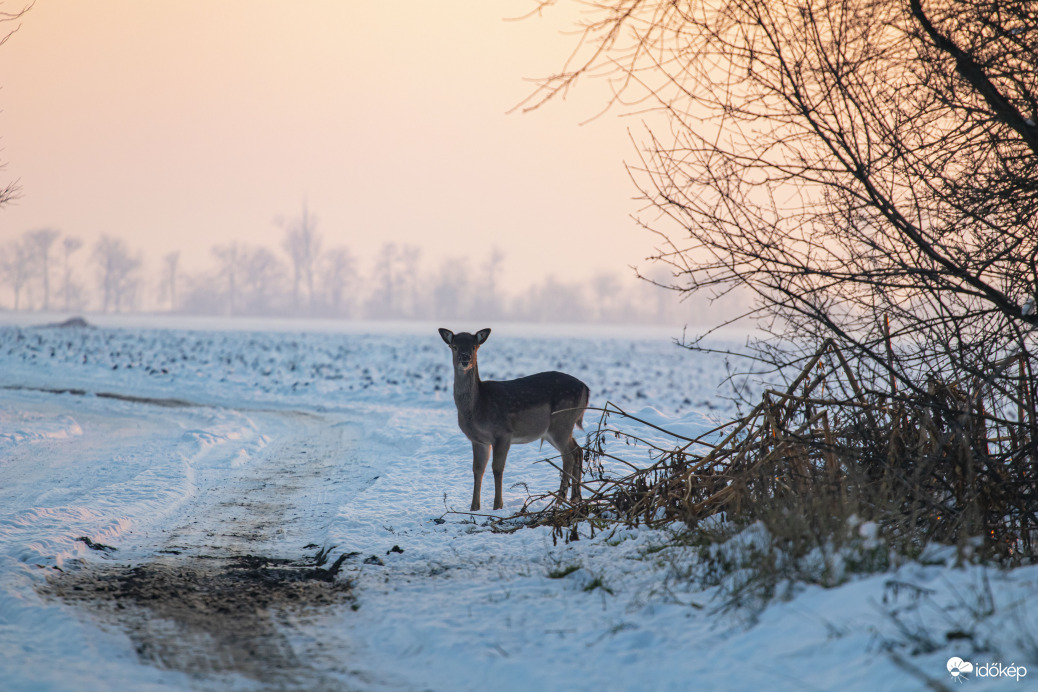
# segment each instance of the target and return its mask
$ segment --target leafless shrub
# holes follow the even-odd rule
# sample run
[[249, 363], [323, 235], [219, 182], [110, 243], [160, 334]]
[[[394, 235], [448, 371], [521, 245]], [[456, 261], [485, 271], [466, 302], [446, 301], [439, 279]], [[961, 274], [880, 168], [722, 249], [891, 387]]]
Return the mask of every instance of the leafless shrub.
[[[527, 525], [551, 525], [563, 536], [582, 520], [597, 528], [612, 523], [661, 527], [680, 522], [693, 531], [708, 519], [730, 522], [737, 529], [760, 521], [775, 545], [795, 556], [841, 545], [866, 521], [876, 526], [876, 538], [901, 555], [916, 556], [930, 542], [957, 545], [962, 557], [975, 555], [1009, 564], [1033, 562], [1038, 555], [1038, 413], [1030, 364], [1019, 354], [1000, 364], [1003, 383], [1009, 370], [1017, 372], [1015, 390], [993, 387], [985, 380], [942, 382], [932, 379], [925, 394], [878, 395], [861, 389], [845, 356], [830, 340], [826, 342], [785, 390], [768, 390], [753, 411], [694, 440], [674, 435], [671, 448], [630, 432], [637, 419], [609, 405], [586, 447], [591, 477], [585, 480], [587, 500], [575, 506], [560, 500], [540, 512], [528, 509], [548, 496], [532, 497], [520, 515]], [[617, 437], [648, 457], [632, 461], [613, 451]], [[621, 474], [607, 472], [607, 467], [628, 469]]]
[[[585, 504], [573, 507], [561, 503], [525, 518], [563, 530], [583, 518], [593, 527], [612, 521], [656, 527], [683, 521], [692, 531], [712, 517], [740, 526], [761, 522], [772, 543], [794, 557], [846, 539], [851, 519], [875, 523], [881, 539], [901, 554], [917, 554], [927, 543], [945, 542], [1009, 564], [1035, 560], [1038, 535], [1038, 423], [1035, 406], [1038, 264], [1038, 19], [1034, 3], [1021, 0], [948, 3], [931, 0], [691, 0], [684, 2], [613, 0], [596, 4], [584, 16], [579, 45], [564, 69], [542, 81], [527, 106], [537, 108], [585, 78], [607, 79], [619, 110], [637, 104], [647, 123], [638, 163], [629, 167], [648, 205], [642, 224], [660, 237], [657, 261], [671, 270], [671, 281], [656, 280], [683, 294], [711, 297], [739, 289], [756, 296], [755, 308], [730, 320], [751, 319], [765, 336], [749, 344], [757, 375], [774, 383], [749, 413], [694, 441], [673, 436], [671, 446], [637, 438], [630, 432], [639, 422], [611, 406], [590, 445], [588, 462], [629, 469], [617, 476], [600, 473]], [[604, 444], [611, 436], [640, 444], [651, 457], [633, 466]]]

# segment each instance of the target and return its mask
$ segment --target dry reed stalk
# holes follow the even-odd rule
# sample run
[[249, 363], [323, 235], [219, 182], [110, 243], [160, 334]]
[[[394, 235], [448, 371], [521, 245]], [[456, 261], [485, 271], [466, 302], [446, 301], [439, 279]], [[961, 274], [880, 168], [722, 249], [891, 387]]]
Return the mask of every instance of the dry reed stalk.
[[[1031, 361], [1020, 354], [996, 363], [990, 376], [964, 390], [965, 380], [947, 383], [932, 379], [924, 395], [865, 394], [842, 351], [827, 339], [785, 391], [767, 390], [755, 409], [696, 438], [678, 435], [607, 403], [585, 452], [599, 474], [581, 483], [587, 497], [576, 505], [550, 494], [530, 497], [518, 515], [494, 523], [497, 530], [515, 530], [512, 526], [551, 526], [558, 537], [584, 520], [599, 528], [611, 524], [659, 527], [681, 522], [691, 527], [713, 515], [731, 521], [751, 521], [774, 502], [805, 503], [844, 516], [861, 511], [874, 514], [893, 534], [918, 543], [933, 539], [960, 543], [981, 533], [992, 552], [1006, 559], [1034, 559], [1038, 536], [1038, 452], [1035, 448], [1035, 400]], [[990, 385], [1018, 362], [1021, 375], [1009, 398], [1018, 410], [1015, 423], [997, 415], [1005, 388]], [[605, 439], [611, 436], [647, 450], [651, 464], [633, 463], [605, 450]], [[676, 441], [668, 448], [609, 424], [610, 416], [647, 427]], [[619, 478], [606, 476], [605, 460], [627, 469]], [[554, 500], [545, 510], [530, 510], [533, 503]]]

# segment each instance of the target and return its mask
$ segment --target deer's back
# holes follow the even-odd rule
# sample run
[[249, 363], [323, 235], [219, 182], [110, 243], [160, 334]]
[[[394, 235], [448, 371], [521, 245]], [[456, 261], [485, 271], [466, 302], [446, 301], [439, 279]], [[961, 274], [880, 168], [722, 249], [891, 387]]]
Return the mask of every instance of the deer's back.
[[556, 371], [548, 371], [512, 380], [496, 381], [485, 381], [481, 383], [481, 395], [493, 401], [496, 406], [507, 411], [518, 411], [547, 403], [553, 411], [565, 408], [573, 408], [580, 405], [589, 389], [582, 381], [568, 374]]

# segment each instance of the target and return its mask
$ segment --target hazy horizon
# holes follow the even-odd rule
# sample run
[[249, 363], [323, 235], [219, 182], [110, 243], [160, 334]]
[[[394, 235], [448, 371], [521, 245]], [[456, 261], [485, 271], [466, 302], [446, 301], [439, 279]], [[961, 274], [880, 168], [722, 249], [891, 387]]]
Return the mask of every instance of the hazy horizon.
[[[587, 282], [553, 275], [513, 290], [501, 285], [500, 278], [509, 258], [496, 249], [484, 258], [449, 258], [430, 265], [418, 247], [385, 243], [373, 257], [357, 257], [346, 247], [325, 247], [303, 214], [286, 225], [284, 243], [273, 248], [235, 241], [213, 246], [213, 266], [196, 272], [179, 269], [179, 251], [163, 257], [157, 272], [155, 258], [145, 259], [141, 250], [120, 239], [105, 236], [92, 246], [51, 229], [26, 232], [0, 256], [0, 274], [5, 282], [0, 293], [0, 314], [36, 313], [117, 315], [122, 314], [366, 320], [457, 320], [599, 324], [711, 325], [743, 310], [745, 301], [732, 294], [715, 305], [701, 296], [689, 301], [646, 280], [632, 280], [616, 270], [603, 270]], [[658, 266], [649, 275], [664, 283], [671, 278]]]
[[508, 260], [498, 280], [504, 290], [518, 292], [551, 276], [587, 283], [604, 272], [629, 273], [629, 264], [648, 270], [655, 238], [629, 218], [641, 207], [623, 164], [636, 156], [626, 129], [639, 123], [609, 114], [580, 125], [599, 112], [607, 97], [602, 85], [588, 84], [571, 98], [532, 113], [507, 113], [532, 91], [534, 79], [561, 69], [572, 45], [573, 11], [550, 10], [545, 16], [507, 22], [534, 9], [532, 2], [426, 4], [418, 2], [243, 2], [154, 4], [122, 0], [82, 3], [67, 0], [38, 0], [0, 51], [0, 158], [6, 165], [0, 181], [20, 180], [22, 197], [0, 211], [0, 249], [34, 228], [52, 228], [93, 245], [105, 234], [142, 249], [148, 275], [159, 272], [164, 254], [180, 249], [182, 270], [191, 274], [212, 270], [212, 247], [233, 242], [279, 248], [287, 224], [306, 205], [316, 217], [325, 248], [344, 245], [358, 257], [374, 257], [386, 243], [418, 248], [431, 267], [460, 256], [476, 264], [497, 248]]

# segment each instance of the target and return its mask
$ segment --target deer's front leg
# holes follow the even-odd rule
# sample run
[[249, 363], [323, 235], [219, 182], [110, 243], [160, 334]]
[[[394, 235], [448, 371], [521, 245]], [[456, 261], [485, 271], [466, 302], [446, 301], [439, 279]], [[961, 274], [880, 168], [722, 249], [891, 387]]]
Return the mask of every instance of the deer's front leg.
[[510, 446], [510, 439], [505, 438], [494, 441], [493, 449], [493, 460], [492, 467], [495, 483], [495, 493], [494, 508], [495, 510], [503, 508], [503, 473], [505, 466], [506, 459]]
[[490, 454], [490, 446], [472, 441], [473, 457], [473, 495], [471, 505], [471, 511], [475, 511], [480, 509], [480, 501], [481, 483]]

